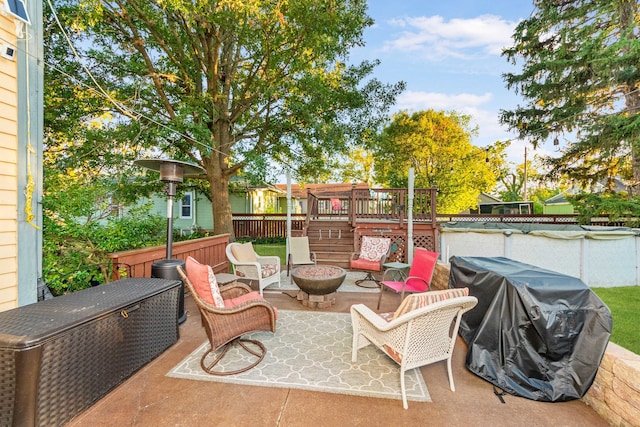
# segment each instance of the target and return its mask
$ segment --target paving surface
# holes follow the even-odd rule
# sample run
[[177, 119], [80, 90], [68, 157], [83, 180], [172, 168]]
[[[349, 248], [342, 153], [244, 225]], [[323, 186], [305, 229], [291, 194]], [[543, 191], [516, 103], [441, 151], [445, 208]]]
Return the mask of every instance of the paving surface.
[[[214, 382], [169, 378], [164, 375], [206, 339], [197, 308], [188, 294], [185, 299], [185, 308], [188, 312], [187, 320], [180, 326], [180, 339], [176, 344], [69, 423], [68, 427], [91, 426], [307, 426], [523, 426], [608, 426], [590, 407], [579, 401], [553, 403], [533, 401], [510, 395], [505, 396], [504, 404], [494, 395], [492, 385], [471, 373], [464, 366], [466, 347], [460, 338], [454, 352], [453, 367], [456, 392], [450, 392], [445, 361], [421, 368], [433, 402], [423, 403], [410, 401], [408, 410], [404, 410], [400, 400], [369, 398], [291, 389], [244, 386]], [[348, 312], [351, 304], [364, 303], [375, 310], [379, 294], [363, 293], [338, 293], [335, 305], [322, 311]], [[302, 306], [295, 298], [295, 292], [271, 292], [267, 290], [264, 296], [281, 310], [314, 310]], [[380, 312], [392, 311], [400, 304], [399, 296], [385, 291]]]

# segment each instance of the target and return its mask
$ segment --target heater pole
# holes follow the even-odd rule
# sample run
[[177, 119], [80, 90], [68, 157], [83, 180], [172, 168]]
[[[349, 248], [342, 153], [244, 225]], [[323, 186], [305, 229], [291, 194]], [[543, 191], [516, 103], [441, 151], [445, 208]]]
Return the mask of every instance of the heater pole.
[[166, 259], [172, 259], [172, 253], [173, 231], [173, 217], [174, 197], [176, 193], [176, 182], [167, 182], [166, 190], [168, 199], [167, 200], [167, 234], [166, 255]]

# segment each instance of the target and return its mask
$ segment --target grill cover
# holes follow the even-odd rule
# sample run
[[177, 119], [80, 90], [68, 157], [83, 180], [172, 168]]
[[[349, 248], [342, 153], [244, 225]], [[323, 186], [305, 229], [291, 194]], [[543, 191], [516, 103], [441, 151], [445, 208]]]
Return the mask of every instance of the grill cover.
[[608, 307], [580, 279], [502, 257], [451, 257], [450, 287], [468, 287], [471, 295], [478, 298], [478, 305], [463, 316], [459, 331], [468, 346], [466, 365], [472, 372], [508, 393], [539, 401], [564, 401], [582, 398], [592, 384], [605, 351], [612, 329], [612, 319]]

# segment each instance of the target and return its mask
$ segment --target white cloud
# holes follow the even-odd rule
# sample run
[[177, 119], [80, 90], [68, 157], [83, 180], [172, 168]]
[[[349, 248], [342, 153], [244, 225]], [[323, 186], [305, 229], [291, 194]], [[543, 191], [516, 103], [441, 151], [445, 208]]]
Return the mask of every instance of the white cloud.
[[397, 104], [400, 109], [416, 110], [421, 109], [426, 109], [430, 108], [436, 110], [461, 110], [468, 107], [482, 105], [490, 102], [493, 97], [491, 93], [486, 93], [482, 95], [468, 94], [469, 93], [451, 94], [416, 91], [405, 91], [398, 98]]
[[469, 58], [488, 55], [500, 55], [502, 49], [512, 43], [511, 36], [517, 22], [509, 21], [494, 15], [482, 15], [475, 18], [467, 19], [456, 18], [446, 21], [442, 16], [414, 17], [391, 20], [390, 25], [404, 29], [396, 38], [385, 43], [384, 49], [388, 51], [400, 51], [416, 53], [433, 60], [442, 59], [447, 57], [464, 58]]
[[454, 111], [471, 116], [471, 126], [478, 125], [479, 133], [476, 143], [482, 146], [493, 143], [497, 140], [509, 139], [513, 137], [499, 123], [498, 117], [499, 113], [490, 105], [494, 95], [488, 92], [481, 95], [466, 93], [450, 94], [430, 92], [408, 91], [399, 95], [396, 106], [400, 110], [407, 110], [411, 112], [429, 109], [440, 111]]

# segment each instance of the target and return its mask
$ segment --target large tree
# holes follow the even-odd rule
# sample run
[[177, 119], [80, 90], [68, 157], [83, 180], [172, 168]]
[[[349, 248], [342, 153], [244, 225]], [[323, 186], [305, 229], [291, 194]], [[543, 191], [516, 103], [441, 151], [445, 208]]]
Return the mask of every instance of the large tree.
[[547, 165], [551, 167], [551, 179], [565, 175], [589, 187], [596, 182], [612, 182], [615, 175], [626, 176], [632, 183], [631, 187], [637, 193], [640, 187], [640, 6], [637, 0], [535, 0], [533, 13], [515, 28], [513, 46], [505, 50], [504, 54], [509, 61], [522, 66], [521, 72], [504, 74], [508, 88], [513, 89], [524, 98], [525, 103], [510, 111], [503, 111], [501, 121], [519, 133], [520, 138], [529, 140], [535, 147], [548, 139], [568, 139], [558, 158], [547, 158]]
[[447, 113], [441, 111], [428, 110], [411, 113], [402, 111], [394, 115], [391, 122], [384, 129], [373, 150], [375, 161], [374, 169], [376, 181], [394, 187], [406, 187], [409, 167], [415, 168], [415, 187], [436, 187], [438, 191], [437, 202], [437, 210], [441, 213], [457, 213], [476, 206], [480, 192], [492, 190], [496, 183], [490, 155], [499, 158], [500, 147], [492, 151], [472, 145], [471, 138], [477, 131], [469, 126], [470, 117], [453, 112]]
[[[347, 66], [349, 49], [362, 44], [363, 30], [373, 23], [366, 13], [366, 2], [358, 0], [170, 0], [62, 0], [57, 3], [74, 35], [75, 46], [95, 81], [100, 82], [106, 90], [100, 90], [110, 102], [111, 125], [119, 135], [110, 142], [127, 139], [137, 155], [164, 155], [198, 163], [204, 168], [212, 202], [216, 233], [232, 233], [228, 186], [230, 178], [247, 166], [264, 170], [273, 162], [288, 166], [300, 176], [311, 176], [333, 152], [341, 152], [367, 138], [382, 120], [403, 84], [387, 85], [369, 77], [377, 61]], [[105, 138], [101, 143], [101, 152], [110, 151], [109, 140]]]

